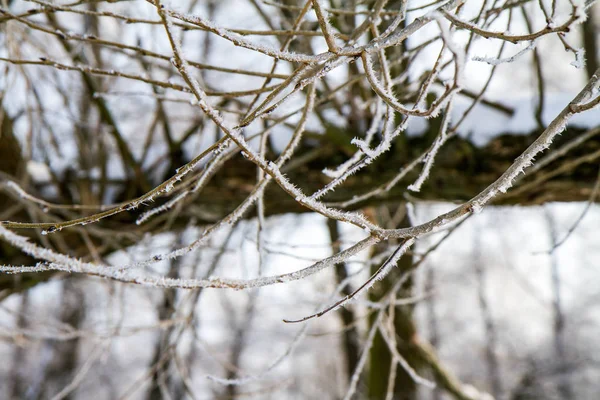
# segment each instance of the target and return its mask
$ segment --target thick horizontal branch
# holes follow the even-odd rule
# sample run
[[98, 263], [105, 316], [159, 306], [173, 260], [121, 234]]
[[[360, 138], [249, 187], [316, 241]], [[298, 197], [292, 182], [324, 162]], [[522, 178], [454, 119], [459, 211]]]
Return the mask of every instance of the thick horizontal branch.
[[[516, 157], [538, 136], [535, 132], [528, 136], [516, 135], [502, 135], [483, 147], [476, 147], [468, 140], [458, 137], [451, 139], [439, 153], [429, 179], [423, 186], [419, 194], [419, 199], [439, 201], [463, 201], [472, 198], [501, 175]], [[590, 139], [562, 157], [543, 167], [546, 172], [561, 170], [559, 174], [552, 174], [547, 180], [542, 181], [515, 196], [505, 196], [496, 200], [494, 204], [521, 205], [534, 205], [550, 201], [587, 201], [596, 178], [597, 164], [586, 158], [600, 150], [600, 142]], [[393, 179], [397, 173], [424, 150], [428, 144], [423, 138], [413, 138], [404, 146], [395, 148], [381, 160], [369, 166], [356, 175], [349, 177], [341, 186], [324, 198], [325, 202], [343, 202], [374, 189]], [[250, 183], [254, 179], [252, 170], [248, 168], [248, 161], [241, 156], [232, 159], [205, 190], [204, 195], [194, 203], [194, 209], [205, 208], [211, 210], [211, 214], [220, 215], [238, 203], [248, 194]], [[310, 155], [309, 161], [286, 173], [291, 181], [299, 184], [305, 193], [314, 193], [330, 180], [321, 171], [332, 164], [332, 159], [341, 162], [347, 157], [343, 150], [325, 141], [317, 149], [307, 145], [299, 153], [299, 157]], [[265, 200], [267, 215], [308, 211], [274, 185], [266, 191]], [[405, 201], [406, 186], [416, 178], [417, 168], [388, 192], [352, 206], [348, 209], [358, 209], [379, 204]], [[553, 146], [551, 151], [581, 134], [580, 130], [572, 129], [564, 133]], [[514, 190], [540, 178], [544, 173], [538, 172], [530, 177], [526, 177]], [[573, 168], [569, 169], [564, 167], [572, 164]], [[581, 158], [588, 162], [578, 162]]]
[[[167, 220], [171, 229], [184, 229], [192, 218], [199, 224], [210, 224], [220, 220], [242, 203], [253, 189], [256, 179], [255, 170], [244, 156], [238, 155], [229, 159], [197, 196], [192, 196], [191, 201], [175, 215], [160, 215], [139, 227], [134, 223], [147, 208], [132, 209], [101, 221], [93, 226], [99, 232], [114, 231], [120, 239], [112, 244], [103, 240], [102, 233], [95, 235], [102, 245], [98, 248], [99, 254], [108, 254], [123, 247], [132, 245], [146, 233], [160, 232]], [[502, 135], [483, 147], [477, 147], [467, 139], [456, 137], [449, 140], [439, 153], [430, 175], [419, 193], [419, 199], [439, 201], [464, 201], [470, 199], [496, 180], [539, 134], [535, 132], [529, 135]], [[588, 201], [598, 173], [597, 159], [590, 156], [600, 152], [599, 129], [583, 135], [581, 130], [569, 129], [553, 145], [548, 154], [564, 146], [570, 151], [546, 163], [540, 160], [544, 167], [524, 179], [504, 196], [497, 198], [494, 204], [521, 205], [535, 205], [550, 201]], [[327, 202], [344, 202], [386, 184], [395, 177], [398, 172], [426, 149], [429, 143], [425, 137], [409, 138], [401, 145], [397, 144], [379, 160], [348, 179], [334, 191], [323, 198]], [[299, 184], [304, 193], [314, 193], [331, 179], [322, 173], [323, 169], [347, 159], [346, 149], [328, 140], [326, 136], [312, 136], [304, 142], [285, 172], [290, 180]], [[309, 211], [275, 184], [266, 189], [264, 200], [265, 214], [269, 216], [287, 213], [301, 213]], [[407, 196], [406, 186], [413, 181], [418, 173], [416, 168], [387, 192], [353, 204], [348, 209], [355, 210], [381, 204], [393, 204], [405, 201]], [[87, 258], [90, 254], [82, 239], [80, 230], [88, 227], [80, 227], [53, 234], [68, 242], [74, 256]], [[10, 251], [6, 248], [2, 255], [3, 263], [15, 265], [36, 263], [18, 251]], [[15, 288], [15, 276], [5, 276], [0, 281], [0, 289]], [[154, 207], [169, 201], [171, 197], [157, 197], [152, 205]], [[28, 223], [30, 215], [24, 212], [19, 216], [10, 217]], [[130, 183], [125, 182], [114, 184], [125, 194]], [[566, 145], [583, 136], [588, 139], [575, 146]], [[19, 278], [21, 289], [36, 283], [27, 283]], [[29, 235], [35, 239], [35, 231], [20, 231]], [[253, 208], [244, 217], [251, 218], [255, 213]], [[35, 279], [43, 280], [53, 275], [45, 274]], [[27, 189], [35, 193], [36, 187]]]

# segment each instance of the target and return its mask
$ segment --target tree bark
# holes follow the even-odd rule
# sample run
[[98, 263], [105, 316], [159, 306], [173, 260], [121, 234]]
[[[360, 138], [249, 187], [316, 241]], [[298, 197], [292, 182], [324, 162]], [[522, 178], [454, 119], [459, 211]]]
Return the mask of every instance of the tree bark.
[[[368, 377], [368, 398], [372, 400], [386, 400], [390, 378], [394, 379], [393, 388], [393, 400], [413, 400], [417, 398], [417, 387], [414, 381], [403, 368], [397, 365], [394, 378], [389, 374], [392, 369], [393, 356], [380, 332], [377, 332], [371, 350]], [[414, 348], [411, 344], [416, 334], [416, 329], [412, 319], [412, 306], [399, 306], [394, 309], [393, 324], [398, 351], [413, 368], [418, 369], [420, 363]], [[394, 287], [398, 279], [402, 279], [406, 274], [410, 274], [413, 269], [413, 257], [406, 253], [400, 260], [397, 265], [387, 277], [369, 291], [370, 300], [377, 302]], [[413, 280], [410, 276], [400, 288], [397, 294], [398, 298], [410, 297], [413, 289]], [[406, 215], [399, 227], [411, 226]], [[373, 265], [372, 273], [376, 272], [380, 265]], [[369, 322], [374, 324], [374, 313]]]

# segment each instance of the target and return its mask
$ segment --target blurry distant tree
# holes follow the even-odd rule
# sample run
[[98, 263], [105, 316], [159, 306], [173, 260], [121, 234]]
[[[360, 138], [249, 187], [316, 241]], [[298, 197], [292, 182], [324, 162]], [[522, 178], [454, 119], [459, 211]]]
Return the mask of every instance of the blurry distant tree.
[[[490, 396], [460, 382], [437, 358], [434, 347], [419, 335], [412, 318], [412, 275], [427, 255], [414, 255], [410, 250], [415, 241], [431, 232], [454, 227], [489, 204], [539, 204], [551, 201], [594, 201], [600, 129], [565, 129], [573, 115], [591, 112], [600, 101], [596, 54], [597, 25], [589, 18], [595, 1], [478, 1], [476, 6], [464, 0], [422, 2], [409, 0], [319, 0], [247, 1], [263, 22], [254, 30], [213, 22], [219, 7], [237, 7], [237, 2], [86, 1], [6, 0], [0, 2], [0, 105], [0, 269], [0, 297], [26, 292], [44, 280], [92, 276], [160, 288], [164, 297], [157, 312], [161, 321], [175, 316], [175, 289], [191, 290], [196, 302], [203, 288], [250, 289], [304, 279], [326, 268], [335, 269], [340, 300], [304, 320], [338, 309], [382, 279], [368, 294], [373, 307], [366, 332], [359, 330], [351, 307], [338, 311], [344, 326], [347, 397], [360, 396], [376, 399], [413, 399], [419, 386], [437, 384], [439, 390], [459, 399], [482, 399]], [[333, 254], [296, 272], [240, 279], [218, 277], [215, 263], [209, 275], [182, 276], [177, 263], [181, 257], [198, 251], [220, 231], [245, 219], [256, 218], [258, 252], [263, 255], [265, 218], [276, 214], [316, 212], [328, 218]], [[539, 91], [536, 131], [501, 136], [480, 147], [457, 133], [478, 104], [509, 115], [516, 111], [485, 96], [498, 68], [527, 57], [532, 58]], [[588, 79], [565, 109], [548, 121], [543, 118], [545, 85], [542, 43], [550, 37], [561, 41], [574, 66], [583, 68], [587, 50]], [[169, 374], [184, 361], [173, 356], [177, 339], [194, 316], [161, 332], [147, 378], [152, 381], [151, 398], [193, 396], [185, 380], [178, 381]], [[140, 261], [110, 267], [104, 257], [140, 242], [147, 234], [180, 233], [191, 224], [203, 228], [193, 242], [181, 241], [170, 251], [148, 254]], [[419, 199], [456, 201], [457, 207], [422, 225], [410, 225], [410, 203]], [[54, 349], [65, 357], [61, 367], [72, 379], [36, 391], [38, 396], [68, 397], [77, 385], [75, 340], [69, 350]], [[345, 263], [357, 254], [369, 251], [371, 277], [358, 287], [350, 287]], [[65, 284], [63, 321], [76, 329], [82, 316], [80, 292]], [[364, 238], [347, 246], [340, 246], [340, 223], [364, 229]], [[241, 350], [232, 349], [230, 381], [224, 394], [236, 397], [235, 370]], [[471, 82], [468, 67], [475, 62], [489, 64], [484, 82]], [[168, 259], [171, 263], [166, 276], [149, 275], [145, 268]], [[494, 44], [492, 56], [476, 57], [473, 48], [483, 39]], [[15, 373], [14, 398], [25, 396], [27, 375]], [[420, 118], [427, 121], [424, 135], [407, 135], [407, 129]], [[451, 113], [458, 98], [471, 103], [461, 114]], [[227, 63], [216, 64], [214, 55], [231, 52]], [[516, 31], [515, 20], [526, 22], [524, 31]], [[245, 332], [240, 328], [236, 341], [242, 347]], [[249, 303], [246, 324], [254, 314]], [[42, 380], [53, 381], [48, 371]], [[583, 38], [581, 49], [573, 43]]]

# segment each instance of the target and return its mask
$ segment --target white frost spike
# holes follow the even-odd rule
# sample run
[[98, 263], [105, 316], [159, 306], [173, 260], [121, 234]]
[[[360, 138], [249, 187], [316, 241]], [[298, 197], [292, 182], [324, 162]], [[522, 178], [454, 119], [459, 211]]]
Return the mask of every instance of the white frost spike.
[[512, 56], [504, 58], [498, 58], [482, 57], [474, 56], [472, 59], [473, 61], [484, 62], [490, 65], [496, 66], [505, 63], [512, 63], [523, 55], [532, 50], [536, 47], [536, 40], [531, 41], [529, 45]]
[[378, 149], [372, 150], [367, 143], [363, 140], [359, 138], [352, 138], [351, 143], [357, 147], [365, 154], [370, 158], [374, 158], [378, 157], [379, 153]]
[[[357, 164], [362, 159], [363, 151], [359, 149], [352, 157], [347, 160], [335, 169], [325, 169], [321, 172], [327, 176], [333, 179], [341, 178], [352, 166]], [[361, 141], [368, 149], [373, 138], [378, 131], [384, 112], [383, 101], [380, 97], [376, 103], [375, 114], [370, 127], [365, 136], [365, 139]]]
[[188, 192], [183, 192], [178, 195], [173, 199], [166, 203], [161, 206], [152, 209], [148, 211], [143, 214], [136, 220], [136, 225], [140, 225], [154, 215], [161, 213], [170, 209], [177, 203], [187, 196]]
[[[587, 12], [586, 14], [586, 9], [592, 6], [594, 2], [595, 1], [585, 2], [581, 1], [582, 4], [578, 4], [575, 10], [574, 14], [577, 19], [574, 23], [575, 24], [580, 24], [586, 21], [588, 17]], [[587, 5], [585, 4], [588, 3]]]
[[447, 132], [448, 127], [451, 118], [454, 95], [449, 95], [448, 104], [445, 113], [439, 135], [435, 140], [431, 148], [425, 157], [423, 170], [415, 182], [407, 187], [408, 189], [415, 192], [419, 192], [424, 182], [428, 178], [436, 156], [439, 150], [446, 141], [448, 137]]
[[332, 169], [324, 168], [322, 171], [323, 174], [330, 178], [336, 178], [340, 176], [342, 174]]

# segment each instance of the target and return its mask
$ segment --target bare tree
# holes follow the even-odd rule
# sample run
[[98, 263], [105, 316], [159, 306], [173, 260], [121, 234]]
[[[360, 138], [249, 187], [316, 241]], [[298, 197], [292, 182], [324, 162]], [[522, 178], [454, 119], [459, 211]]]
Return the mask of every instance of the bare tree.
[[[1, 41], [0, 228], [0, 298], [23, 295], [19, 313], [27, 314], [32, 306], [26, 293], [46, 282], [64, 281], [60, 320], [66, 325], [53, 335], [69, 343], [61, 353], [59, 378], [47, 374], [38, 382], [14, 382], [12, 396], [67, 398], [84, 386], [84, 378], [105, 350], [95, 350], [80, 362], [78, 338], [86, 337], [82, 299], [71, 301], [93, 277], [100, 277], [114, 297], [115, 283], [152, 288], [157, 336], [148, 354], [149, 369], [114, 396], [127, 399], [143, 387], [149, 398], [195, 398], [193, 366], [202, 357], [225, 377], [212, 373], [212, 396], [234, 397], [245, 395], [243, 384], [259, 382], [311, 336], [308, 321], [347, 306], [340, 311], [343, 357], [343, 389], [331, 397], [413, 400], [426, 386], [459, 399], [483, 399], [503, 392], [495, 357], [495, 329], [485, 295], [485, 267], [478, 264], [479, 305], [490, 341], [487, 356], [491, 387], [475, 389], [444, 364], [415, 322], [413, 306], [420, 300], [414, 288], [414, 274], [440, 243], [418, 255], [413, 245], [431, 233], [445, 231], [449, 237], [461, 223], [490, 204], [532, 205], [553, 201], [595, 201], [597, 171], [590, 167], [600, 156], [596, 139], [599, 129], [566, 128], [573, 116], [598, 112], [600, 70], [584, 72], [586, 54], [592, 66], [597, 35], [593, 21], [585, 22], [596, 2], [493, 1], [323, 0], [223, 2], [101, 1], [54, 2], [45, 0], [2, 1], [0, 12]], [[288, 314], [287, 324], [304, 323], [278, 359], [251, 370], [251, 326], [260, 324], [261, 288], [308, 280], [329, 268], [334, 271], [329, 295], [306, 303], [316, 311]], [[516, 74], [529, 69], [536, 88], [535, 130], [497, 137], [482, 146], [475, 135], [461, 134], [480, 106], [508, 116], [519, 111], [488, 96], [499, 69]], [[269, 217], [312, 212], [327, 218], [331, 252], [292, 271], [272, 270], [266, 261], [274, 251], [269, 242]], [[222, 311], [237, 325], [227, 353], [205, 347], [200, 339], [199, 305], [208, 289], [253, 290], [242, 310]], [[546, 99], [550, 61], [543, 45], [552, 39], [560, 42], [574, 76], [582, 77], [575, 96], [549, 120]], [[252, 221], [252, 239], [258, 255], [257, 270], [241, 262], [223, 262], [236, 228]], [[411, 223], [411, 208], [422, 199], [458, 202], [454, 208], [423, 223]], [[110, 334], [95, 334], [95, 349], [106, 349], [106, 338], [122, 334], [124, 321], [136, 310], [118, 311]], [[556, 285], [557, 353], [564, 339], [558, 280]], [[22, 316], [9, 337], [30, 334], [33, 328]], [[362, 236], [346, 243], [342, 225], [361, 230]], [[21, 348], [14, 351], [13, 364], [25, 363]], [[428, 127], [419, 135], [414, 134], [417, 124]], [[560, 389], [568, 398], [569, 384]], [[275, 390], [267, 385], [256, 392]], [[307, 396], [309, 387], [297, 390]]]

